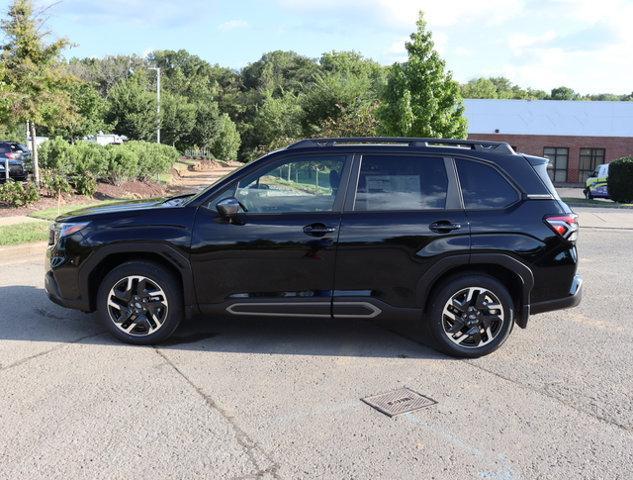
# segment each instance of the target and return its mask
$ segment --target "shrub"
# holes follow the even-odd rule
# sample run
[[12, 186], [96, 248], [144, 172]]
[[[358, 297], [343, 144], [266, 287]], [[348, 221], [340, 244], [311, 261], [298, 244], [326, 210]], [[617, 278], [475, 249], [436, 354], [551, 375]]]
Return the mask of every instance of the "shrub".
[[152, 178], [161, 173], [164, 173], [170, 170], [175, 162], [180, 158], [180, 154], [174, 147], [165, 145], [145, 142], [132, 141], [125, 144], [123, 147], [135, 153], [138, 159], [138, 167], [137, 178], [144, 180]]
[[58, 196], [65, 193], [71, 193], [73, 189], [68, 180], [66, 175], [53, 170], [44, 170], [42, 173], [42, 187], [47, 191], [50, 196]]
[[138, 174], [138, 155], [134, 149], [114, 145], [105, 147], [109, 150], [109, 165], [107, 179], [108, 180], [115, 185], [119, 185], [124, 181], [137, 178]]
[[72, 179], [72, 183], [76, 192], [81, 195], [88, 196], [92, 196], [95, 194], [97, 187], [97, 182], [95, 178], [90, 174], [85, 174], [83, 175], [77, 175]]
[[14, 182], [12, 179], [0, 186], [0, 203], [8, 205], [12, 207], [20, 207], [28, 205], [37, 201], [41, 197], [35, 184], [31, 183]]
[[73, 146], [72, 157], [74, 164], [73, 173], [82, 175], [87, 174], [91, 175], [94, 179], [104, 179], [107, 175], [110, 163], [109, 160], [110, 151], [104, 147], [95, 143], [81, 141]]
[[624, 203], [628, 203], [633, 202], [633, 156], [623, 157], [610, 163], [609, 167], [608, 184], [608, 190], [610, 198], [615, 202]]
[[74, 170], [75, 157], [73, 151], [75, 147], [59, 137], [57, 137], [42, 144], [38, 151], [39, 156], [40, 168], [54, 170], [60, 173], [69, 173]]
[[[96, 181], [106, 181], [116, 184], [129, 180], [143, 180], [154, 178], [158, 175], [169, 171], [180, 156], [179, 152], [171, 146], [139, 141], [133, 141], [120, 145], [114, 145], [102, 146], [95, 143], [81, 141], [72, 145], [60, 138], [56, 138], [48, 142], [44, 143], [40, 149], [42, 167], [66, 179], [68, 184], [74, 186], [78, 193], [87, 195], [96, 191]], [[62, 184], [61, 180], [50, 173], [51, 191], [57, 193], [61, 190], [66, 192], [66, 185]]]

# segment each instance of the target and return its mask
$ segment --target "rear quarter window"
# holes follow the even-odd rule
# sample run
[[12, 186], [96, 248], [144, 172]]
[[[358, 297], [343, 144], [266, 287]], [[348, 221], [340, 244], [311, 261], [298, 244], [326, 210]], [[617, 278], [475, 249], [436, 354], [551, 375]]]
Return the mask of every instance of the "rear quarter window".
[[480, 209], [497, 209], [504, 208], [514, 203], [519, 200], [519, 194], [515, 188], [507, 181], [501, 173], [494, 168], [485, 164], [479, 162], [462, 159], [456, 159], [456, 162], [465, 208], [473, 210]]

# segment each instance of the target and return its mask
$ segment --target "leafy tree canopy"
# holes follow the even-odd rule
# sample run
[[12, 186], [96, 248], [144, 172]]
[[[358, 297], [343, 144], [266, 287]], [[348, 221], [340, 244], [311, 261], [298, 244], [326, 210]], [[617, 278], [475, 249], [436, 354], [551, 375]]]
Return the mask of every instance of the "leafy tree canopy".
[[383, 97], [383, 104], [379, 113], [382, 121], [382, 128], [386, 134], [402, 136], [439, 137], [465, 138], [467, 131], [466, 119], [463, 115], [464, 109], [459, 85], [445, 69], [445, 64], [434, 48], [431, 34], [427, 29], [423, 14], [420, 12], [417, 24], [417, 31], [413, 33], [406, 45], [408, 61], [401, 64], [394, 64], [391, 68]]

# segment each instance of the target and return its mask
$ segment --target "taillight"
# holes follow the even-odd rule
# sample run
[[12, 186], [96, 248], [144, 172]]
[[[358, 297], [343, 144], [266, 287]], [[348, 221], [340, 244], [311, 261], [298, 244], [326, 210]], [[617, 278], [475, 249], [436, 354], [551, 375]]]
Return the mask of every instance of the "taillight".
[[577, 219], [579, 217], [575, 214], [569, 214], [565, 215], [555, 215], [547, 216], [543, 219], [549, 227], [556, 233], [570, 242], [575, 242], [577, 238], [577, 234], [579, 226]]
[[12, 152], [6, 152], [5, 155], [8, 159], [15, 159], [15, 154]]

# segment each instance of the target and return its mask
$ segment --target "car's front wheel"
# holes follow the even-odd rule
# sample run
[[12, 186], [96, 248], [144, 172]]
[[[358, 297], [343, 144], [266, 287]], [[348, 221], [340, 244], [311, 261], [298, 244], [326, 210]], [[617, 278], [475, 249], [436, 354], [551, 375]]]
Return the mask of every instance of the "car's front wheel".
[[514, 308], [512, 298], [505, 286], [495, 278], [481, 274], [470, 274], [462, 277], [454, 277], [445, 282], [436, 291], [426, 320], [430, 336], [434, 347], [450, 356], [473, 358], [488, 354], [497, 349], [508, 337], [513, 327], [514, 319]]
[[115, 268], [106, 275], [99, 288], [97, 295], [97, 310], [102, 321], [113, 335], [124, 342], [136, 344], [154, 344], [159, 343], [171, 335], [180, 323], [183, 313], [182, 293], [178, 283], [170, 272], [158, 264], [142, 261], [125, 263]]

